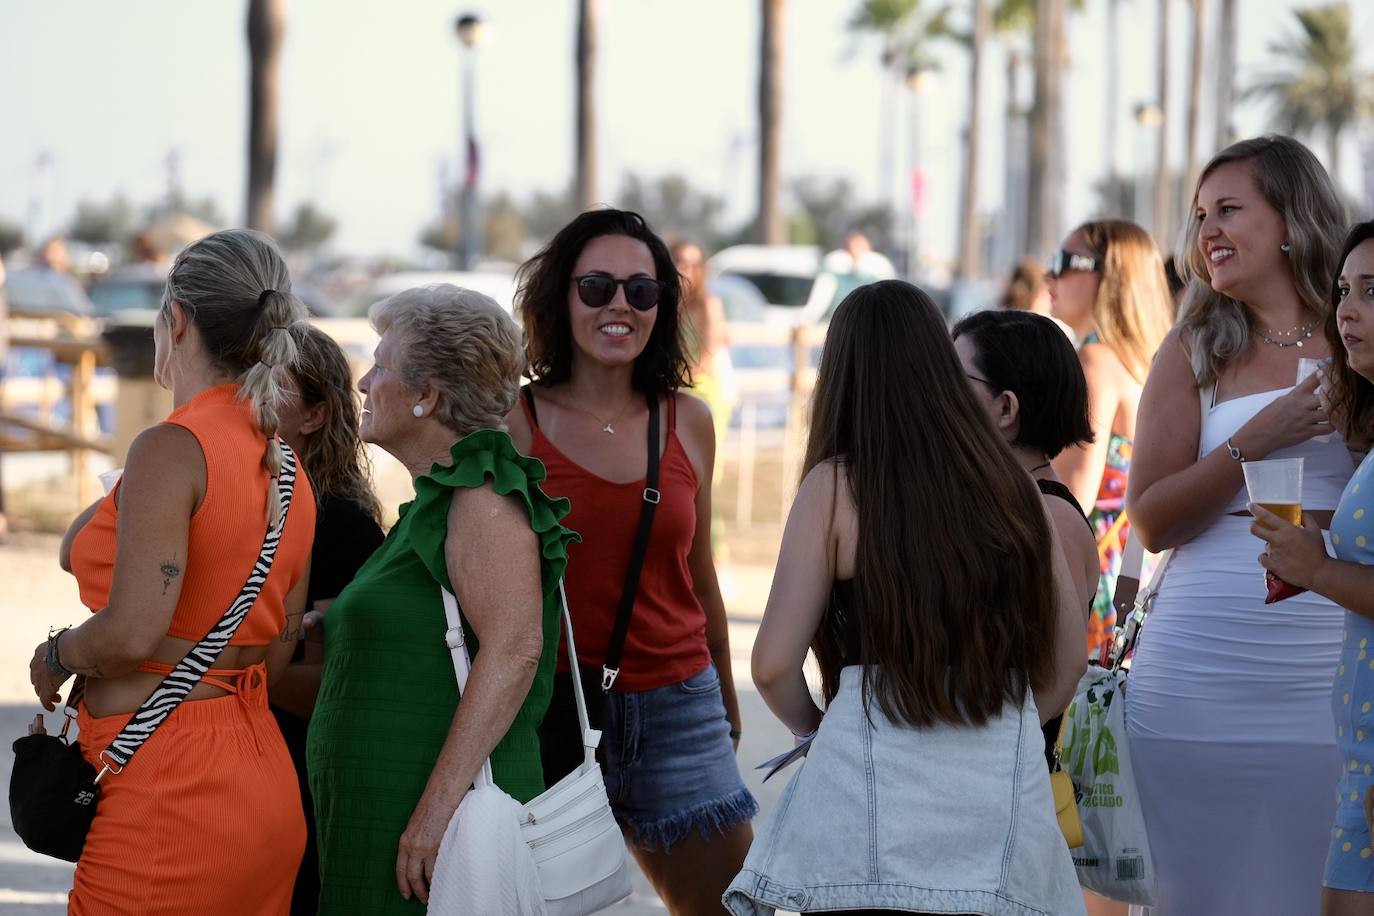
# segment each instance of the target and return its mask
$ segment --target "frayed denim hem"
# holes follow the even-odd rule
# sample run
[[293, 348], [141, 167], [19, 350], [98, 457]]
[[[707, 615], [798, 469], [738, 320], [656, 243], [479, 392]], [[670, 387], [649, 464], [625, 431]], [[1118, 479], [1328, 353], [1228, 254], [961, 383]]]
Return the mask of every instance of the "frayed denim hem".
[[661, 851], [670, 852], [672, 847], [688, 837], [695, 827], [703, 839], [710, 840], [712, 831], [722, 835], [741, 823], [751, 820], [758, 814], [758, 804], [747, 788], [742, 786], [730, 794], [661, 819], [624, 818], [620, 821], [630, 828], [632, 845], [649, 852]]

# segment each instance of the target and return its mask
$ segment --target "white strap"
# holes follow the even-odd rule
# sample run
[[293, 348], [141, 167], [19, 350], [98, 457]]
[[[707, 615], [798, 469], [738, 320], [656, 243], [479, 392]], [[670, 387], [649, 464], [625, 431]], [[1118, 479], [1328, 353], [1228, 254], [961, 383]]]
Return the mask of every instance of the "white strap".
[[[563, 622], [565, 628], [575, 701], [584, 747], [584, 765], [595, 765], [595, 751], [599, 743], [601, 732], [590, 727], [584, 694], [579, 674], [572, 624], [562, 579], [558, 583]], [[446, 641], [450, 651], [460, 696], [465, 691], [471, 668], [471, 663], [457, 599], [449, 590], [440, 586], [447, 624]], [[488, 757], [474, 783], [478, 788], [494, 782]]]

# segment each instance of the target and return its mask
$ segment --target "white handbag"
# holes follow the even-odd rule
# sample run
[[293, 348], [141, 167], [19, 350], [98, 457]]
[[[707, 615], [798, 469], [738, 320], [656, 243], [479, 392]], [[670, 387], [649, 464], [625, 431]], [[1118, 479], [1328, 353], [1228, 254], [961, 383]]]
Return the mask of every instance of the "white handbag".
[[[594, 756], [602, 733], [591, 728], [578, 672], [573, 630], [563, 584], [560, 580], [559, 590], [578, 717], [584, 746], [584, 762], [555, 785], [523, 806], [508, 797], [493, 783], [489, 758], [484, 764], [469, 794], [498, 792], [510, 802], [525, 849], [509, 852], [512, 844], [499, 842], [500, 830], [482, 826], [482, 816], [465, 817], [464, 803], [455, 813], [439, 849], [429, 907], [431, 913], [475, 914], [502, 912], [575, 916], [596, 912], [626, 898], [631, 892], [624, 839], [611, 811], [600, 767]], [[470, 665], [457, 599], [445, 588], [443, 598], [448, 626], [446, 640], [451, 652], [460, 695], [466, 686]], [[462, 872], [473, 867], [472, 850], [495, 850], [498, 855], [515, 860], [498, 864], [509, 877], [502, 888], [492, 889], [490, 881], [473, 882], [473, 874]], [[537, 873], [537, 898], [529, 903], [523, 864], [527, 850]], [[497, 805], [482, 804], [483, 813], [497, 810]], [[503, 909], [490, 909], [499, 898]], [[436, 907], [436, 889], [443, 896]]]

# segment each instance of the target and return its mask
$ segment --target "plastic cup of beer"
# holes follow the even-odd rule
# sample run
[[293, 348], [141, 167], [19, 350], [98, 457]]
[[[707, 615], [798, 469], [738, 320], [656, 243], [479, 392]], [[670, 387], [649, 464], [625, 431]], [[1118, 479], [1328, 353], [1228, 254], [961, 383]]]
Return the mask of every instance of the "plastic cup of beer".
[[123, 468], [121, 467], [100, 473], [98, 477], [104, 492], [107, 496], [111, 492], [122, 476]]
[[1294, 458], [1245, 461], [1242, 466], [1250, 502], [1257, 504], [1294, 525], [1301, 525], [1303, 470], [1303, 457]]

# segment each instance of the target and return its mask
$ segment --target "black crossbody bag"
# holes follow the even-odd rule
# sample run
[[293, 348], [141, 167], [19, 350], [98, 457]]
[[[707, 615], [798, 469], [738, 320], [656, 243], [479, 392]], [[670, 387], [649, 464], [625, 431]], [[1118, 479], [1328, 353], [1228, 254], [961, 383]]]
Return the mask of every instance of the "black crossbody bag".
[[[624, 646], [630, 625], [655, 513], [661, 498], [659, 487], [659, 406], [657, 397], [649, 396], [647, 400], [649, 412], [647, 436], [647, 470], [639, 520], [610, 642], [600, 672], [591, 667], [581, 669], [581, 680], [591, 726], [599, 731], [603, 726], [606, 699], [619, 674]], [[557, 671], [549, 709], [540, 728], [541, 754], [546, 782], [551, 785], [582, 763], [580, 737], [568, 723], [576, 724], [572, 674]], [[528, 386], [522, 390], [534, 426], [538, 423], [533, 395]], [[603, 752], [598, 748], [598, 759]]]
[[13, 745], [15, 757], [8, 791], [12, 824], [24, 844], [35, 852], [72, 862], [78, 861], [95, 815], [103, 778], [118, 774], [212, 667], [252, 608], [272, 567], [294, 494], [297, 468], [295, 455], [281, 442], [282, 461], [278, 479], [283, 507], [279, 521], [267, 530], [261, 551], [240, 593], [208, 634], [162, 680], [99, 757], [103, 768], [98, 772], [84, 758], [79, 744], [67, 736], [85, 688], [85, 677], [77, 677], [69, 691], [64, 710], [66, 718], [60, 735], [32, 734], [17, 739]]

